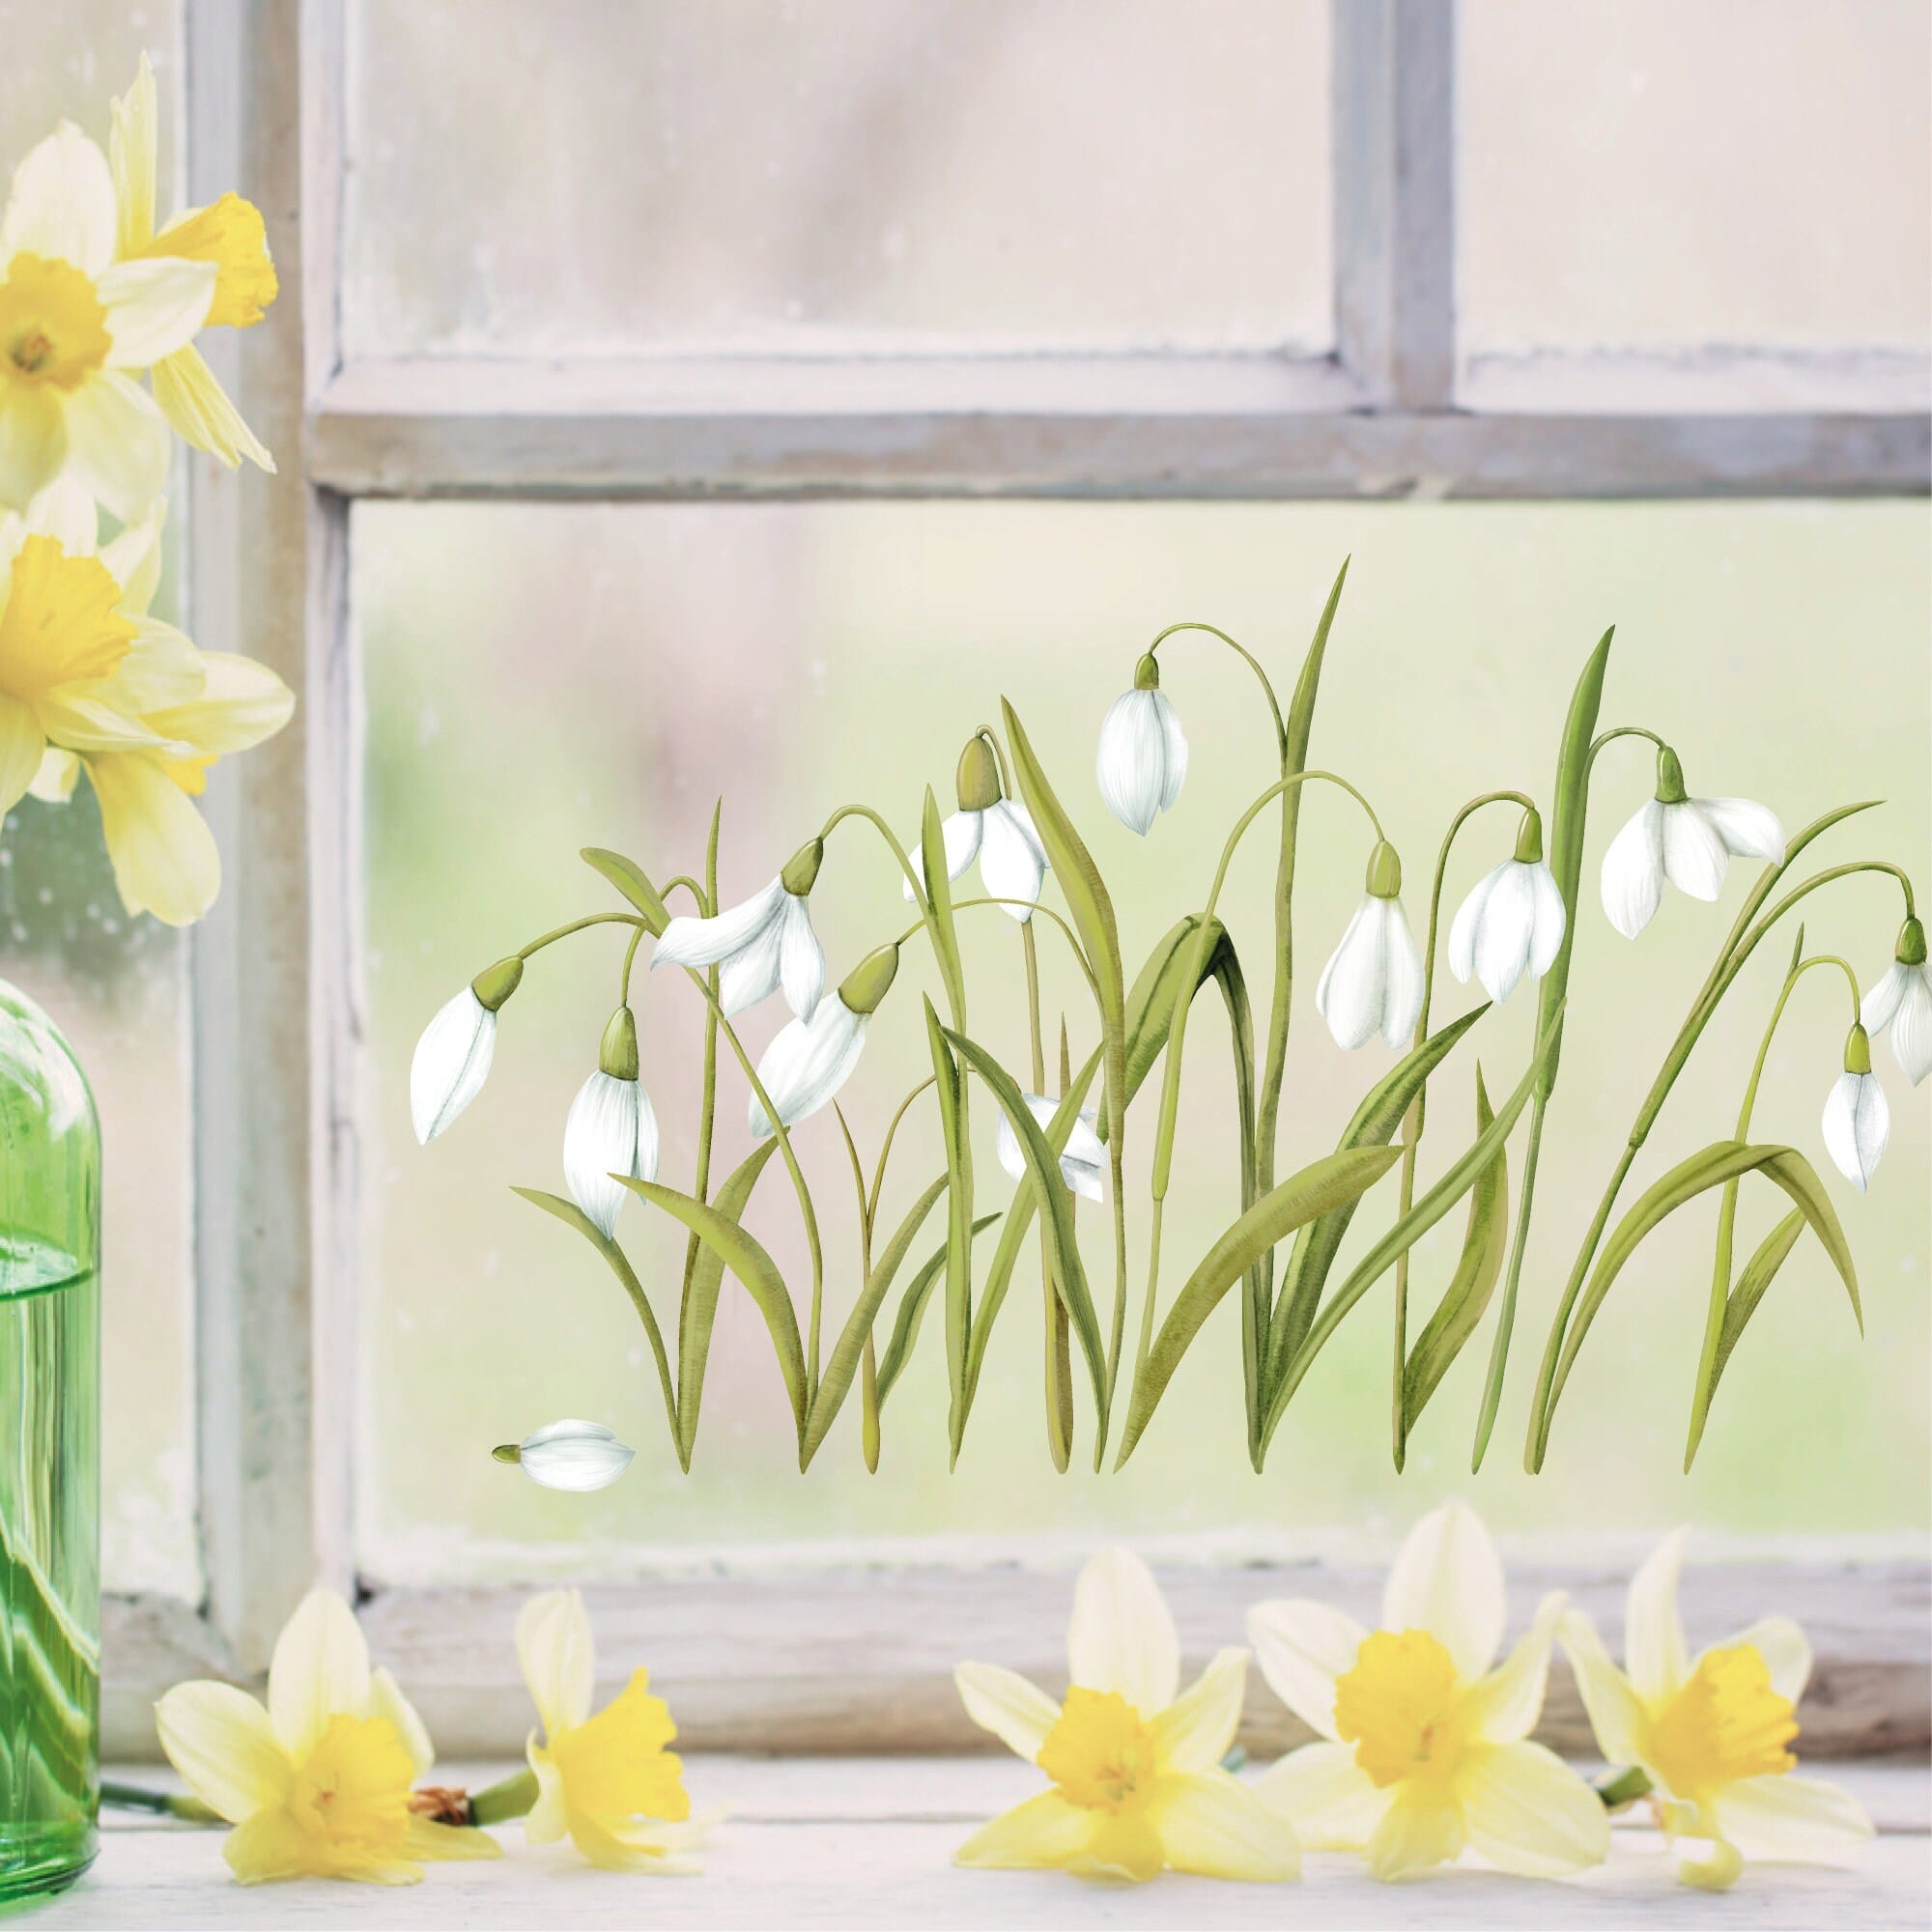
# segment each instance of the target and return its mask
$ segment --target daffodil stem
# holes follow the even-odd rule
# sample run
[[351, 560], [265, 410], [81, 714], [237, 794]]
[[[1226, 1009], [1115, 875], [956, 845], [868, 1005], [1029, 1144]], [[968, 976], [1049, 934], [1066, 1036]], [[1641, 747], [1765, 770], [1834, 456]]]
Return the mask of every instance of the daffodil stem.
[[504, 1823], [526, 1816], [535, 1804], [539, 1792], [538, 1781], [532, 1770], [525, 1769], [470, 1796], [469, 1803], [471, 1824], [479, 1828]]
[[102, 1806], [166, 1816], [187, 1822], [210, 1824], [224, 1822], [213, 1809], [192, 1797], [156, 1791], [146, 1787], [111, 1779], [101, 1779], [99, 1786], [99, 1799]]
[[1603, 1780], [1592, 1787], [1606, 1810], [1613, 1811], [1620, 1810], [1649, 1795], [1653, 1788], [1650, 1776], [1639, 1767], [1632, 1767]]

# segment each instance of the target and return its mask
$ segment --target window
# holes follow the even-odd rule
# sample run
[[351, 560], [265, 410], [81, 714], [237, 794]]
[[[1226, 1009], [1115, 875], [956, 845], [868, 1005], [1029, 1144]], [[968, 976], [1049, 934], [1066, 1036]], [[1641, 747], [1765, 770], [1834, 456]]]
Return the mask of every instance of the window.
[[[154, 1690], [186, 1671], [257, 1669], [293, 1596], [318, 1574], [370, 1590], [369, 1616], [449, 1751], [509, 1745], [507, 1580], [605, 1554], [612, 1616], [639, 1618], [699, 1742], [923, 1741], [952, 1735], [941, 1669], [994, 1594], [959, 1559], [1028, 1557], [1073, 1508], [1091, 1532], [1126, 1523], [1177, 1560], [1310, 1558], [1454, 1484], [1467, 1419], [1432, 1414], [1426, 1465], [1395, 1484], [1372, 1422], [1386, 1331], [1361, 1318], [1311, 1398], [1352, 1425], [1245, 1478], [1211, 1437], [1009, 1510], [991, 1411], [950, 1486], [889, 1407], [882, 1476], [786, 1477], [753, 1350], [711, 1386], [696, 1481], [665, 1480], [622, 1305], [505, 1184], [548, 1179], [602, 966], [562, 960], [504, 1038], [506, 1092], [426, 1156], [410, 1140], [397, 1091], [410, 1041], [434, 1002], [572, 891], [556, 872], [576, 842], [686, 846], [733, 758], [762, 775], [729, 806], [727, 871], [850, 786], [859, 693], [892, 710], [876, 798], [944, 772], [1000, 679], [1025, 680], [1079, 762], [1093, 702], [1181, 596], [1293, 653], [1336, 558], [1359, 554], [1322, 730], [1366, 772], [1397, 773], [1417, 851], [1470, 784], [1403, 681], [1453, 644], [1467, 716], [1542, 720], [1519, 781], [1537, 789], [1577, 655], [1610, 615], [1644, 644], [1643, 687], [1661, 710], [1706, 712], [1736, 789], [1832, 800], [1866, 766], [1894, 777], [1893, 851], [1926, 875], [1928, 325], [1926, 31], [1916, 5], [1731, 4], [1544, 7], [1491, 0], [1136, 0], [1105, 14], [1071, 0], [512, 9], [331, 0], [269, 12], [186, 0], [137, 28], [184, 88], [186, 193], [240, 180], [270, 212], [285, 298], [226, 375], [283, 465], [279, 480], [197, 473], [181, 584], [201, 641], [272, 662], [304, 696], [297, 727], [215, 781], [228, 884], [188, 952], [94, 926], [53, 934], [4, 880], [29, 959], [74, 984], [113, 964], [109, 1024], [142, 1037], [116, 1072], [191, 1126], [191, 1172], [144, 1176], [164, 1257], [193, 1255], [194, 1357], [140, 1429], [178, 1451], [182, 1483], [126, 1503], [196, 1530], [111, 1576], [109, 1747], [145, 1748]], [[1565, 1457], [1611, 1467], [1609, 1531], [1683, 1510], [1750, 1537], [1769, 1469], [1789, 1530], [1914, 1534], [1908, 1564], [1872, 1563], [1871, 1616], [1824, 1665], [1881, 1669], [1904, 1707], [1924, 1708], [1917, 1653], [1880, 1606], [1921, 1583], [1927, 1441], [1909, 1366], [1924, 1357], [1926, 1206], [1903, 1187], [1871, 1202], [1857, 1241], [1901, 1270], [1869, 1286], [1875, 1342], [1858, 1351], [1822, 1280], [1793, 1275], [1748, 1363], [1766, 1420], [1733, 1416], [1688, 1490], [1666, 1482], [1671, 1444], [1628, 1441], [1627, 1383], [1682, 1361], [1662, 1343], [1702, 1252], [1665, 1249], [1599, 1340], [1540, 1486], [1494, 1454], [1477, 1493], [1560, 1558]], [[603, 1403], [648, 1450], [625, 1486], [581, 1505], [508, 1486], [478, 1451], [550, 1413]], [[86, 113], [133, 61], [78, 9], [58, 27], [101, 63], [54, 69]], [[1184, 1585], [1182, 1627], [1199, 1635], [1266, 1585], [1200, 1567]], [[1324, 1123], [1355, 1092], [1304, 1011], [1295, 1037]], [[760, 1729], [744, 1657], [780, 1641], [789, 1689]], [[1840, 715], [1814, 769], [1790, 765], [1824, 675]], [[1347, 682], [1386, 691], [1400, 753], [1372, 745]], [[1218, 668], [1193, 662], [1196, 715], [1240, 725]], [[1710, 944], [1689, 918], [1659, 930], [1660, 975]], [[1925, 1171], [1924, 1110], [1900, 1108], [1894, 1162]], [[1579, 954], [1579, 997], [1624, 998], [1602, 949]], [[1768, 1075], [1800, 1118], [1814, 1102], [1796, 1058]], [[1720, 156], [1729, 231], [1690, 191]], [[664, 703], [665, 656], [717, 644]], [[654, 1593], [653, 1576], [696, 1565], [725, 1581]], [[566, 1364], [535, 1322], [572, 1326], [583, 1359]]]

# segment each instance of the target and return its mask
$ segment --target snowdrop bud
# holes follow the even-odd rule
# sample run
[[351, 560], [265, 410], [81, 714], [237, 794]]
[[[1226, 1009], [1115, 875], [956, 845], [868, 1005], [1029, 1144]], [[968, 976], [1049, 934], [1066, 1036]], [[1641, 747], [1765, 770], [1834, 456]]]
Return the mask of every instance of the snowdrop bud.
[[1526, 808], [1520, 825], [1514, 859], [1519, 864], [1533, 865], [1541, 863], [1544, 857], [1543, 826], [1540, 813], [1534, 807]]
[[1377, 898], [1391, 899], [1399, 896], [1402, 886], [1402, 869], [1399, 855], [1391, 843], [1379, 838], [1373, 849], [1367, 868], [1366, 891]]
[[1863, 1194], [1889, 1140], [1889, 1106], [1881, 1087], [1871, 1070], [1869, 1039], [1863, 1024], [1854, 1024], [1847, 1037], [1841, 1073], [1827, 1098], [1820, 1127], [1828, 1151], [1840, 1172]]
[[492, 1453], [496, 1461], [519, 1465], [540, 1486], [565, 1492], [589, 1492], [608, 1487], [626, 1471], [636, 1452], [617, 1439], [612, 1430], [580, 1419], [563, 1419], [537, 1430], [518, 1443], [497, 1445]]
[[1187, 771], [1188, 744], [1173, 706], [1160, 691], [1158, 663], [1151, 651], [1137, 662], [1134, 689], [1115, 701], [1102, 724], [1096, 757], [1096, 781], [1109, 810], [1128, 828], [1145, 837], [1157, 813], [1176, 804]]
[[1681, 763], [1674, 750], [1667, 746], [1660, 746], [1657, 755], [1657, 777], [1654, 796], [1659, 804], [1674, 805], [1683, 803], [1688, 798]]
[[1423, 995], [1422, 959], [1399, 897], [1402, 874], [1399, 856], [1386, 839], [1378, 839], [1368, 862], [1365, 896], [1325, 967], [1317, 985], [1316, 1003], [1338, 1045], [1351, 1052], [1378, 1033], [1390, 1048], [1406, 1048], [1418, 1020]]
[[839, 984], [838, 996], [851, 1012], [865, 1017], [873, 1013], [894, 981], [899, 963], [899, 948], [895, 942], [877, 949], [861, 960]]
[[1927, 942], [1922, 923], [1914, 915], [1906, 919], [1901, 926], [1895, 946], [1895, 959], [1899, 963], [1911, 966], [1925, 966], [1928, 955]]
[[486, 1081], [493, 1059], [497, 1011], [516, 989], [524, 973], [524, 960], [514, 955], [489, 967], [435, 1015], [419, 1038], [411, 1066], [412, 1122], [420, 1145], [440, 1135], [474, 1098]]
[[814, 838], [800, 847], [781, 872], [781, 883], [785, 893], [801, 898], [809, 895], [815, 883], [823, 862], [824, 844], [822, 839]]
[[961, 811], [974, 812], [983, 811], [1000, 802], [1003, 793], [997, 761], [983, 735], [975, 735], [963, 749], [956, 768], [955, 784], [958, 807]]
[[599, 1066], [601, 1072], [615, 1079], [637, 1081], [639, 1076], [640, 1066], [635, 1017], [627, 1004], [616, 1009], [608, 1024], [600, 1044]]

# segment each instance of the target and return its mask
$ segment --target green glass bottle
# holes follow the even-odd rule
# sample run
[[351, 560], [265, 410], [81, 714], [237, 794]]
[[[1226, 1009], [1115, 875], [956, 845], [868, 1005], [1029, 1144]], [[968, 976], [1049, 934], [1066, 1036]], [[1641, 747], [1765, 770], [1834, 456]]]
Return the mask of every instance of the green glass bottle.
[[0, 1901], [70, 1885], [95, 1858], [99, 1774], [99, 1145], [96, 1111], [86, 1081], [61, 1034], [36, 1005], [0, 980]]

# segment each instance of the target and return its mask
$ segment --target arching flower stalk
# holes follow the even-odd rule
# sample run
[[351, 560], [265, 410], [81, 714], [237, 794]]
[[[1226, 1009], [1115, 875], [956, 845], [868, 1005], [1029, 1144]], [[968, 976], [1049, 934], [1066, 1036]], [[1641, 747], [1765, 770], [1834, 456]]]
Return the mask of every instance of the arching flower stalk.
[[[1018, 922], [1029, 922], [1039, 896], [1047, 864], [1044, 847], [1025, 803], [1005, 797], [999, 764], [985, 733], [970, 739], [961, 753], [954, 778], [958, 809], [945, 819], [941, 829], [948, 879], [957, 879], [977, 857], [986, 895], [1002, 902], [1002, 909]], [[923, 842], [912, 849], [913, 866], [923, 873], [924, 858]], [[915, 897], [911, 877], [901, 878], [901, 895], [910, 903]]]

